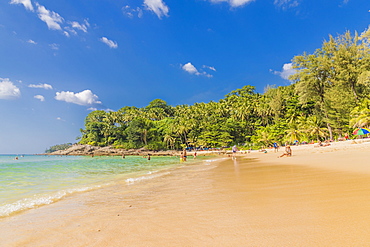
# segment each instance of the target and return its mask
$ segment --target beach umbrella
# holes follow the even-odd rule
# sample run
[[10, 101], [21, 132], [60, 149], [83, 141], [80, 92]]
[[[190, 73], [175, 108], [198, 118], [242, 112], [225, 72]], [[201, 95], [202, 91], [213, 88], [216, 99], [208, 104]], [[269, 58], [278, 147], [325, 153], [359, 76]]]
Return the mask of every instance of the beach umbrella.
[[370, 133], [370, 129], [366, 128], [358, 128], [351, 134], [356, 135], [363, 135], [368, 134]]

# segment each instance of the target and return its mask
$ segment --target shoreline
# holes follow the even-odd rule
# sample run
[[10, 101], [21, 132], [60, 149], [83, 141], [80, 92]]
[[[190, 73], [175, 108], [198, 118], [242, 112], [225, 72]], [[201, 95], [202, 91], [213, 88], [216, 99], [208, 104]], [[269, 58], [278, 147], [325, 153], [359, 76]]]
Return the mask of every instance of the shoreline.
[[[59, 150], [51, 153], [47, 153], [37, 154], [35, 155], [56, 156], [123, 156], [121, 155], [130, 156], [141, 156], [149, 154], [153, 156], [180, 156], [182, 151], [174, 150], [156, 151], [152, 151], [144, 149], [128, 149], [130, 150], [122, 149], [118, 149], [111, 147], [113, 146], [101, 147], [94, 146], [88, 145], [76, 144], [65, 150]], [[225, 150], [213, 151], [204, 150], [196, 151], [198, 156], [204, 156], [216, 154], [221, 153], [225, 154], [232, 151]], [[195, 152], [191, 151], [187, 152], [192, 155]]]
[[[41, 208], [61, 201], [68, 197], [78, 194], [101, 189], [119, 183], [124, 186], [138, 182], [142, 180], [148, 180], [153, 179], [167, 173], [176, 168], [184, 165], [184, 163], [179, 162], [177, 158], [171, 157], [162, 157], [154, 158], [148, 163], [147, 159], [138, 158], [133, 156], [126, 159], [122, 159], [113, 155], [108, 157], [104, 156], [94, 158], [77, 156], [66, 156], [59, 158], [58, 156], [57, 160], [70, 162], [71, 157], [74, 163], [84, 162], [93, 166], [95, 161], [105, 162], [99, 163], [102, 167], [109, 163], [126, 166], [131, 162], [134, 167], [141, 163], [142, 168], [138, 169], [135, 168], [130, 171], [126, 170], [125, 172], [116, 173], [112, 172], [110, 176], [103, 176], [97, 177], [91, 176], [90, 179], [84, 178], [83, 183], [71, 179], [69, 187], [59, 183], [63, 180], [54, 180], [53, 189], [46, 188], [42, 181], [24, 180], [32, 184], [39, 184], [37, 190], [31, 190], [27, 191], [27, 195], [23, 194], [22, 198], [18, 196], [8, 197], [4, 196], [0, 202], [0, 220], [8, 217], [12, 217], [30, 210]], [[215, 158], [212, 156], [202, 156], [197, 159], [191, 159], [186, 162], [187, 165], [197, 162], [201, 162], [205, 160]], [[48, 174], [40, 174], [43, 176], [58, 176], [58, 174], [52, 172]], [[14, 181], [13, 185], [23, 181]], [[32, 160], [27, 159], [26, 161], [32, 163]], [[55, 184], [62, 185], [59, 187], [55, 187]], [[28, 163], [21, 163], [18, 165], [23, 165]], [[134, 161], [130, 158], [137, 158]], [[70, 169], [69, 166], [65, 169]]]
[[56, 203], [26, 212], [4, 220], [0, 220], [1, 240], [6, 246], [195, 246], [366, 246], [370, 241], [370, 234], [368, 228], [370, 204], [370, 169], [367, 165], [370, 158], [370, 143], [353, 144], [349, 141], [344, 143], [334, 143], [328, 147], [315, 148], [308, 145], [293, 147], [293, 156], [280, 158], [272, 150], [267, 153], [255, 152], [238, 155], [237, 159], [222, 158], [206, 163], [184, 165], [160, 177], [128, 185], [120, 184], [69, 197]]

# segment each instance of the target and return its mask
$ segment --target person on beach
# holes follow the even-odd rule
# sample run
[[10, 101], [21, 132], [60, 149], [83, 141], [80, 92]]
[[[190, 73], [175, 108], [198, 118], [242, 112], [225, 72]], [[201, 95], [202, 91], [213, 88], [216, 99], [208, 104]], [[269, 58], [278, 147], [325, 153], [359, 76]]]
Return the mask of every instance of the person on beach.
[[236, 153], [238, 150], [237, 146], [235, 144], [232, 148], [232, 158], [235, 159], [236, 157]]
[[151, 158], [151, 154], [148, 154], [148, 160], [152, 159]]
[[332, 144], [328, 143], [331, 141], [327, 140], [326, 140], [323, 145], [325, 147], [326, 146], [330, 146]]
[[183, 161], [186, 161], [187, 159], [187, 152], [185, 148], [183, 151]]
[[180, 157], [180, 162], [183, 162], [184, 161], [184, 157], [183, 152], [181, 152]]
[[273, 144], [275, 154], [277, 152], [278, 152], [279, 147], [277, 143], [275, 141]]
[[292, 151], [290, 145], [288, 145], [285, 147], [285, 151], [281, 156], [277, 156], [279, 157], [277, 158], [286, 156], [288, 157], [291, 157], [292, 155]]
[[193, 158], [196, 159], [197, 154], [196, 150], [193, 155]]
[[325, 141], [324, 144], [320, 141], [319, 141], [317, 145], [313, 146], [316, 147], [324, 147], [332, 145], [328, 142], [330, 141]]

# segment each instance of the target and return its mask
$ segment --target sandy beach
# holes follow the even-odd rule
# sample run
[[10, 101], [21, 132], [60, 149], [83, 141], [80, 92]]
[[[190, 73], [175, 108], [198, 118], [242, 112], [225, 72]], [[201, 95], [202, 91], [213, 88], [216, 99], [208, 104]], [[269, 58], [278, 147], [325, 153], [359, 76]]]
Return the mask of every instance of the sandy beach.
[[292, 147], [293, 157], [276, 158], [284, 152], [283, 148], [277, 153], [270, 149], [267, 153], [257, 152], [241, 154], [234, 160], [229, 157], [221, 156], [212, 160], [169, 170], [161, 176], [132, 184], [122, 183], [92, 191], [73, 195], [53, 204], [34, 209], [9, 217], [0, 219], [0, 246], [370, 246], [370, 142], [361, 139], [355, 143], [351, 141], [334, 143], [327, 147], [315, 147], [311, 145]]

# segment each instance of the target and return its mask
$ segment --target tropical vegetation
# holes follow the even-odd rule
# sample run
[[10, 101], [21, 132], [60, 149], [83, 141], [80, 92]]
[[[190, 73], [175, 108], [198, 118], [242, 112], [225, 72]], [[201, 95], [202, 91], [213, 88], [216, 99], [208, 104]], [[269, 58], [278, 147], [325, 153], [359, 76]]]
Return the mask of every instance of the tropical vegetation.
[[46, 150], [45, 149], [45, 153], [51, 153], [56, 151], [63, 150], [70, 148], [72, 145], [72, 143], [66, 143], [64, 144], [60, 144], [51, 146], [51, 147]]
[[267, 86], [264, 93], [257, 93], [253, 86], [247, 85], [231, 92], [218, 102], [200, 103], [172, 106], [160, 99], [153, 100], [148, 106], [141, 108], [126, 106], [116, 111], [108, 111], [97, 110], [88, 114], [85, 120], [85, 127], [81, 131], [80, 143], [98, 146], [111, 146], [128, 149], [144, 147], [151, 150], [170, 149], [177, 149], [187, 147], [223, 147], [232, 145], [263, 146], [268, 146], [275, 142], [284, 143], [317, 141], [328, 139], [332, 140], [342, 137], [346, 133], [352, 133], [354, 127], [369, 127], [370, 120], [370, 28], [361, 34], [346, 32], [336, 37], [331, 36], [316, 50], [312, 53], [304, 53], [293, 58], [291, 63], [296, 72], [289, 78], [292, 83], [287, 86]]

